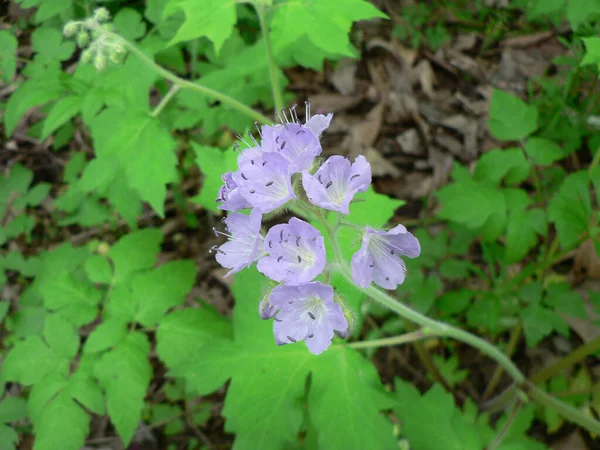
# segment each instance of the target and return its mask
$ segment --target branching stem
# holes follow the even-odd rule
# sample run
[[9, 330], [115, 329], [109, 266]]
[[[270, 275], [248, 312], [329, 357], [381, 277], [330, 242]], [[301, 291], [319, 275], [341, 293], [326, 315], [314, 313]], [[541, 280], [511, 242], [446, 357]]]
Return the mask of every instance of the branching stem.
[[179, 77], [157, 64], [142, 51], [133, 44], [119, 35], [106, 30], [101, 27], [84, 22], [77, 23], [102, 34], [120, 44], [128, 50], [158, 74], [181, 88], [190, 89], [219, 101], [263, 124], [273, 124], [272, 120], [237, 100], [223, 93], [198, 83], [183, 79]]

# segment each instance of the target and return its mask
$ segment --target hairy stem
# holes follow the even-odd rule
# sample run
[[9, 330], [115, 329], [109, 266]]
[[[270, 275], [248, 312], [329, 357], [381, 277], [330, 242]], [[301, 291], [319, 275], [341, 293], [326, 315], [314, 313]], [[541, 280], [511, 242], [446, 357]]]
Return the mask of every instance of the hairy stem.
[[164, 108], [170, 101], [175, 95], [180, 88], [178, 84], [173, 84], [169, 90], [154, 109], [151, 114], [152, 117], [157, 117]]
[[281, 111], [284, 107], [281, 87], [279, 81], [278, 67], [273, 54], [270, 33], [265, 20], [265, 13], [264, 6], [254, 3], [257, 12], [264, 41], [267, 60], [272, 90], [273, 99], [276, 112]]
[[106, 30], [99, 26], [89, 24], [85, 22], [78, 22], [82, 25], [99, 32], [122, 45], [159, 75], [175, 84], [181, 88], [190, 89], [219, 101], [246, 115], [263, 124], [273, 124], [272, 120], [237, 100], [225, 94], [198, 83], [183, 79], [170, 72], [157, 64], [142, 51], [133, 44], [128, 41], [117, 34]]
[[435, 337], [435, 334], [426, 329], [423, 328], [412, 332], [397, 336], [386, 338], [365, 341], [353, 342], [345, 345], [348, 347], [357, 349], [362, 348], [367, 348], [391, 346], [399, 345], [419, 341], [431, 337]]
[[[508, 357], [512, 357], [512, 355], [520, 339], [522, 332], [522, 326], [520, 321], [517, 326], [512, 330], [510, 336], [505, 352]], [[487, 400], [491, 395], [498, 384], [501, 378], [504, 371], [503, 367], [499, 365], [494, 372], [490, 381], [486, 388], [482, 397], [482, 400]]]

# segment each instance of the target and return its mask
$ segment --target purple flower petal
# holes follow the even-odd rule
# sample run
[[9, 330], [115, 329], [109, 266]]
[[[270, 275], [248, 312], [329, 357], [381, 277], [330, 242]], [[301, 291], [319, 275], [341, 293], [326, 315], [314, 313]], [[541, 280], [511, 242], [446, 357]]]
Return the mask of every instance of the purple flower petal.
[[306, 122], [305, 126], [311, 129], [316, 136], [319, 138], [323, 131], [328, 128], [332, 119], [333, 115], [334, 114], [330, 113], [325, 116], [321, 114], [317, 114], [313, 116], [308, 120]]
[[371, 166], [363, 155], [358, 156], [352, 165], [347, 158], [337, 155], [329, 158], [317, 171], [313, 176], [306, 171], [303, 172], [303, 186], [311, 203], [326, 209], [338, 211], [349, 215], [349, 205], [356, 193], [366, 191], [371, 183]]
[[412, 258], [419, 256], [420, 252], [420, 243], [403, 225], [398, 225], [389, 231], [375, 230], [367, 226], [363, 235], [361, 248], [353, 255], [351, 263], [352, 275], [354, 283], [363, 288], [370, 286], [373, 281], [382, 288], [389, 289], [394, 289], [405, 281], [406, 267], [401, 256]]
[[275, 225], [267, 232], [265, 250], [269, 254], [259, 260], [257, 267], [259, 271], [275, 281], [296, 285], [311, 281], [323, 271], [326, 263], [326, 254], [324, 244], [324, 239], [316, 228], [306, 222], [296, 218], [291, 218], [288, 224]]
[[228, 172], [222, 175], [222, 177], [224, 184], [219, 191], [219, 195], [216, 200], [218, 202], [224, 202], [217, 207], [222, 210], [233, 211], [238, 211], [242, 209], [249, 208], [251, 205], [243, 196], [236, 182], [234, 181], [232, 172]]
[[269, 301], [278, 311], [274, 319], [274, 333], [276, 345], [282, 345], [301, 341], [305, 341], [308, 348], [313, 354], [320, 354], [329, 347], [336, 331], [343, 332], [348, 329], [348, 324], [340, 305], [333, 301], [334, 292], [332, 287], [318, 282], [312, 282], [296, 286], [282, 285], [275, 287], [269, 297]]
[[269, 297], [268, 295], [263, 298], [259, 305], [259, 313], [260, 317], [264, 320], [269, 319], [274, 317], [277, 311], [277, 310], [274, 305], [272, 305], [269, 301]]
[[282, 206], [289, 200], [296, 198], [291, 183], [291, 177], [288, 171], [289, 163], [285, 158], [276, 153], [265, 153], [252, 157], [240, 155], [239, 164], [239, 170], [233, 174], [234, 181], [238, 185], [242, 195], [252, 206], [261, 209], [265, 214], [277, 208]]
[[228, 241], [224, 244], [216, 248], [216, 260], [224, 267], [232, 269], [225, 275], [228, 276], [249, 266], [264, 254], [264, 239], [260, 233], [262, 213], [258, 208], [254, 208], [251, 212], [249, 216], [239, 213], [230, 213], [225, 220], [227, 233], [218, 232], [228, 237]]
[[262, 127], [262, 149], [266, 152], [274, 152], [283, 156], [289, 162], [290, 168], [290, 174], [311, 169], [315, 158], [321, 154], [322, 150], [318, 137], [310, 128], [298, 123], [287, 123], [283, 125], [265, 126]]

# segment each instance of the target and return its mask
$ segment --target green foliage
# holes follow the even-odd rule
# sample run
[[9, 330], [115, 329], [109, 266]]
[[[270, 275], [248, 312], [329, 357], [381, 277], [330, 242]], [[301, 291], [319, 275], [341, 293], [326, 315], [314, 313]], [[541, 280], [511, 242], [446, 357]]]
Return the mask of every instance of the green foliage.
[[[201, 395], [214, 391], [231, 378], [223, 412], [227, 420], [226, 429], [236, 433], [235, 448], [251, 448], [278, 449], [292, 444], [303, 423], [303, 408], [298, 399], [304, 396], [306, 377], [312, 373], [307, 401], [310, 421], [317, 428], [319, 445], [331, 449], [344, 449], [354, 445], [361, 448], [386, 449], [394, 445], [391, 424], [378, 412], [392, 406], [392, 401], [382, 390], [374, 367], [354, 350], [338, 346], [318, 357], [310, 354], [300, 345], [277, 348], [274, 344], [270, 323], [255, 320], [256, 299], [261, 297], [263, 279], [256, 271], [239, 273], [232, 289], [237, 300], [232, 325], [214, 319], [215, 313], [210, 310], [198, 311], [192, 325], [191, 318], [180, 315], [173, 317], [165, 330], [159, 325], [158, 336], [158, 353], [169, 368], [171, 376], [184, 377], [188, 388]], [[173, 354], [170, 349], [187, 341], [187, 348]], [[189, 328], [202, 331], [194, 332], [195, 339], [190, 340]], [[335, 422], [329, 420], [334, 412], [337, 418]], [[340, 428], [346, 432], [340, 435]]]
[[523, 139], [535, 131], [538, 127], [538, 113], [535, 106], [527, 104], [518, 98], [498, 89], [494, 89], [489, 111], [490, 119], [489, 125], [490, 133], [496, 138], [500, 140], [511, 141]]

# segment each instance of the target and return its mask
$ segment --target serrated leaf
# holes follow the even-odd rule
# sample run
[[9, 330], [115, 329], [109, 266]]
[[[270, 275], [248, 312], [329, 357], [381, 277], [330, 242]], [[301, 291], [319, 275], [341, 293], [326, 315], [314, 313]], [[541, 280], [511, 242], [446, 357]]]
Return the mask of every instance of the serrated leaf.
[[185, 301], [185, 296], [191, 289], [194, 284], [196, 276], [196, 267], [193, 261], [187, 260], [180, 260], [167, 263], [154, 270], [138, 274], [133, 278], [131, 286], [134, 294], [138, 299], [137, 321], [146, 326], [154, 326], [169, 308], [179, 305]]
[[87, 258], [84, 264], [84, 268], [89, 280], [95, 283], [109, 284], [112, 279], [112, 269], [109, 262], [104, 256], [98, 254], [94, 254]]
[[117, 164], [124, 172], [128, 185], [139, 193], [142, 200], [147, 201], [160, 216], [164, 216], [164, 203], [166, 196], [166, 185], [177, 180], [177, 159], [175, 155], [176, 144], [170, 134], [157, 119], [146, 113], [128, 109], [124, 110], [117, 107], [112, 107], [105, 110], [96, 117], [91, 125], [97, 159], [103, 161], [102, 167], [113, 167], [113, 172], [98, 180], [93, 176], [87, 175], [91, 164], [86, 167], [82, 180], [88, 180], [87, 190], [95, 189], [114, 178], [114, 165]]
[[144, 406], [144, 399], [152, 374], [152, 368], [148, 360], [150, 345], [145, 335], [138, 333], [131, 333], [113, 350], [105, 354], [95, 367], [95, 373], [106, 393], [106, 397], [108, 412], [112, 422], [116, 428], [125, 446], [127, 447], [141, 419], [141, 413]]
[[60, 314], [71, 322], [76, 325], [82, 325], [89, 322], [95, 318], [97, 314], [97, 306], [101, 299], [101, 293], [85, 280], [78, 279], [68, 272], [59, 273], [54, 279], [45, 284], [43, 293], [44, 299], [44, 305], [51, 310], [60, 310]]
[[115, 16], [112, 22], [119, 34], [127, 40], [134, 41], [144, 36], [146, 29], [145, 23], [142, 21], [142, 17], [139, 12], [131, 8], [122, 8]]
[[531, 159], [533, 163], [538, 165], [547, 166], [565, 157], [568, 153], [557, 144], [549, 139], [537, 137], [531, 137], [526, 141], [524, 150]]
[[40, 138], [41, 140], [45, 140], [49, 136], [57, 129], [66, 122], [72, 118], [80, 111], [83, 101], [82, 97], [71, 95], [61, 99], [53, 106], [45, 120]]
[[545, 235], [545, 217], [543, 211], [538, 209], [526, 211], [519, 210], [511, 212], [508, 217], [508, 221], [506, 237], [506, 251], [505, 256], [506, 262], [511, 263], [517, 262], [526, 256], [532, 248], [536, 246], [538, 240], [537, 235]]
[[558, 311], [580, 319], [587, 319], [588, 315], [584, 300], [580, 294], [572, 290], [568, 283], [560, 282], [562, 283], [553, 283], [547, 286], [547, 291], [544, 302]]
[[454, 402], [452, 395], [446, 392], [440, 385], [436, 384], [425, 394], [421, 397], [418, 390], [396, 377], [395, 384], [397, 399], [397, 405], [394, 410], [403, 423], [402, 431], [404, 436], [409, 440], [411, 448], [433, 450], [480, 450], [485, 444], [481, 439], [475, 428], [463, 417]]
[[368, 2], [361, 0], [349, 0], [341, 3], [336, 0], [324, 0], [317, 2], [302, 0], [295, 2], [281, 2], [275, 10], [272, 22], [272, 38], [276, 51], [289, 45], [302, 37], [306, 37], [318, 48], [330, 54], [338, 54], [352, 57], [355, 56], [349, 38], [349, 32], [354, 21], [376, 18], [387, 18], [387, 16]]
[[521, 317], [525, 336], [528, 347], [533, 347], [542, 339], [550, 334], [553, 329], [553, 322], [555, 321], [556, 317], [555, 313], [544, 307], [537, 304], [531, 304], [521, 312]]
[[75, 50], [75, 44], [70, 41], [63, 41], [63, 36], [61, 32], [54, 28], [42, 27], [36, 29], [32, 35], [32, 45], [33, 49], [37, 54], [35, 59], [45, 64], [59, 61], [63, 61], [69, 58]]
[[68, 359], [72, 359], [76, 354], [79, 348], [79, 336], [76, 332], [71, 324], [58, 314], [51, 314], [46, 317], [43, 336], [47, 344], [48, 344], [55, 354]]
[[0, 80], [3, 80], [5, 84], [9, 84], [14, 76], [16, 68], [16, 53], [18, 45], [18, 42], [13, 33], [7, 30], [0, 30]]
[[67, 370], [68, 360], [58, 357], [43, 341], [40, 336], [29, 336], [23, 341], [18, 342], [8, 353], [2, 367], [3, 375], [6, 380], [13, 380], [25, 385], [35, 384], [42, 379], [49, 373], [56, 371], [62, 371]]
[[529, 173], [530, 168], [529, 164], [525, 158], [521, 149], [517, 148], [511, 148], [507, 149], [494, 149], [482, 155], [477, 163], [474, 175], [474, 179], [478, 181], [488, 181], [499, 184], [504, 177], [505, 181], [508, 185], [515, 185], [520, 183], [526, 179]]
[[116, 345], [124, 339], [127, 333], [127, 323], [118, 317], [112, 317], [105, 320], [97, 326], [87, 339], [84, 348], [84, 353], [93, 353], [102, 351], [110, 348]]
[[36, 14], [35, 21], [39, 24], [59, 14], [71, 6], [72, 6], [71, 0], [48, 0], [42, 2]]
[[69, 380], [67, 387], [66, 387], [70, 395], [88, 409], [97, 414], [101, 415], [105, 415], [105, 400], [102, 390], [96, 380], [92, 379], [91, 374], [90, 374], [79, 369]]
[[[353, 350], [345, 347], [332, 347], [324, 355], [312, 356], [302, 344], [278, 347], [273, 343], [272, 324], [257, 318], [256, 307], [262, 296], [262, 277], [255, 271], [245, 271], [237, 274], [233, 290], [237, 300], [233, 318], [235, 334], [234, 340], [218, 338], [203, 347], [188, 361], [171, 368], [171, 375], [184, 377], [188, 387], [201, 395], [215, 390], [228, 379], [232, 378], [222, 414], [227, 418], [226, 430], [236, 433], [235, 449], [258, 448], [265, 450], [289, 448], [294, 444], [303, 417], [302, 404], [297, 400], [303, 396], [307, 373], [313, 372], [313, 380], [308, 402], [309, 416], [319, 424], [319, 446], [330, 450], [347, 449], [349, 445], [373, 450], [394, 448], [396, 444], [390, 425], [378, 411], [391, 407], [391, 403], [382, 390], [374, 368]], [[334, 422], [325, 411], [338, 405], [360, 404], [360, 407], [343, 407], [343, 412], [336, 408], [340, 423]], [[356, 433], [356, 424], [372, 433]], [[354, 444], [348, 442], [355, 438]]]
[[38, 183], [28, 192], [24, 198], [27, 205], [32, 206], [36, 206], [40, 204], [48, 195], [52, 186], [50, 183]]
[[577, 241], [588, 229], [588, 221], [591, 214], [591, 201], [589, 193], [589, 180], [586, 172], [582, 171], [576, 173], [570, 174], [563, 182], [558, 191], [552, 198], [549, 203], [547, 212], [549, 221], [554, 223], [556, 227], [559, 240], [563, 249], [570, 249]]
[[84, 444], [85, 438], [89, 431], [89, 416], [84, 412], [80, 406], [76, 404], [67, 392], [61, 392], [46, 406], [43, 414], [37, 422], [35, 427], [36, 435], [34, 450], [53, 450], [59, 448], [62, 450], [79, 450]]
[[168, 17], [179, 11], [183, 11], [185, 15], [185, 20], [170, 43], [172, 45], [179, 42], [192, 40], [204, 36], [208, 38], [214, 45], [218, 54], [225, 40], [232, 34], [234, 26], [236, 22], [236, 2], [232, 0], [171, 0], [166, 6], [163, 13], [163, 17]]
[[527, 104], [520, 99], [501, 90], [494, 89], [492, 95], [489, 113], [490, 117], [489, 125], [490, 133], [497, 139], [510, 141], [523, 139], [536, 130], [538, 114], [535, 106]]
[[483, 226], [494, 213], [506, 211], [505, 199], [501, 191], [486, 184], [480, 183], [467, 179], [457, 183], [451, 184], [441, 189], [435, 194], [443, 205], [442, 209], [436, 214], [440, 217], [462, 224], [471, 229], [476, 229]]
[[110, 250], [108, 255], [113, 262], [114, 270], [114, 282], [117, 284], [129, 278], [134, 272], [152, 268], [156, 262], [162, 239], [162, 232], [158, 229], [154, 229], [148, 228], [143, 230], [131, 233], [121, 238]]

